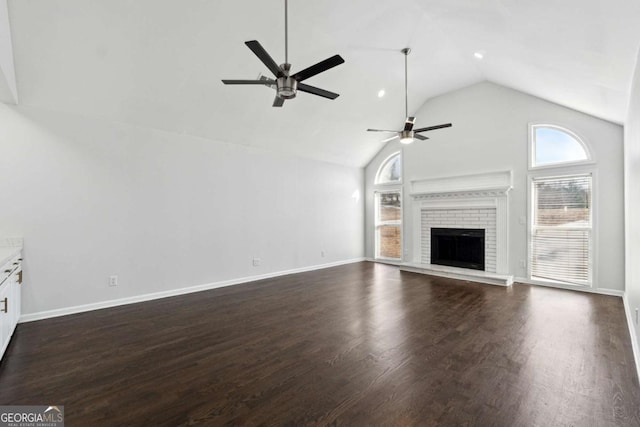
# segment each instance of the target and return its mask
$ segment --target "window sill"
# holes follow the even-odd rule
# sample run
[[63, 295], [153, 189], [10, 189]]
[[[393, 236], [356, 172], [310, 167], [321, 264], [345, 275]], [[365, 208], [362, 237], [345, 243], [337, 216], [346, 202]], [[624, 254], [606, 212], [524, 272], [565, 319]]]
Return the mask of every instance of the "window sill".
[[582, 284], [549, 279], [539, 278], [535, 277], [531, 277], [527, 279], [528, 283], [545, 286], [550, 286], [574, 289], [583, 289], [592, 287], [592, 283], [586, 283]]

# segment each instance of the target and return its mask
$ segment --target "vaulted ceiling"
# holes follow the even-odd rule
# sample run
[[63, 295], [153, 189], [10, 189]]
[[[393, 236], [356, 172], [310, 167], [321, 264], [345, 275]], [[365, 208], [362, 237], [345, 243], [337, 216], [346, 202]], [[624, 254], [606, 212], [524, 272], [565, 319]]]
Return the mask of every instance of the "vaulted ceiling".
[[[640, 40], [640, 2], [629, 0], [540, 0], [533, 2], [518, 0], [350, 0], [289, 0], [289, 60], [295, 72], [337, 53], [346, 59], [346, 63], [308, 80], [309, 84], [340, 93], [335, 102], [303, 93], [280, 108], [271, 107], [275, 91], [261, 86], [224, 86], [221, 78], [253, 79], [269, 71], [243, 43], [257, 38], [278, 63], [284, 62], [284, 0], [9, 0], [9, 9], [18, 92], [21, 104], [194, 135], [220, 141], [256, 146], [347, 165], [362, 166], [381, 148], [380, 135], [364, 132], [369, 127], [396, 128], [404, 122], [404, 64], [400, 49], [409, 46], [409, 111], [414, 112], [429, 98], [482, 81], [492, 81], [620, 124], [624, 121], [632, 72]], [[484, 52], [484, 60], [473, 58], [476, 51]], [[378, 90], [386, 89], [386, 97], [378, 98]]]

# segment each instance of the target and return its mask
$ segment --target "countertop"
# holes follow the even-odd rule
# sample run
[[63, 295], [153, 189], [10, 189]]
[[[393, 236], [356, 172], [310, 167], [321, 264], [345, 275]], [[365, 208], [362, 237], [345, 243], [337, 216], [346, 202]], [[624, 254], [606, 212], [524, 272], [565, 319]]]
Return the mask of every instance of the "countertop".
[[19, 254], [22, 249], [21, 247], [0, 247], [0, 266], [4, 266], [4, 264], [10, 261], [18, 254]]
[[21, 238], [0, 238], [0, 267], [4, 266], [4, 264], [10, 261], [17, 255], [21, 252], [23, 246]]

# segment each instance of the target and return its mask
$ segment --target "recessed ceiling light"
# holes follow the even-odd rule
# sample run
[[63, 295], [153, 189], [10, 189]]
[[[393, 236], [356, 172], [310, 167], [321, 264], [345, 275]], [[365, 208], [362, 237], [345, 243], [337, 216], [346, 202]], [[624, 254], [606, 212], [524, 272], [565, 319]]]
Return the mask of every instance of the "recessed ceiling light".
[[383, 89], [379, 90], [378, 95], [379, 99], [380, 98], [384, 97], [385, 93], [385, 91], [386, 90]]
[[479, 60], [480, 60], [484, 58], [484, 52], [480, 51], [478, 51], [474, 53], [474, 57]]

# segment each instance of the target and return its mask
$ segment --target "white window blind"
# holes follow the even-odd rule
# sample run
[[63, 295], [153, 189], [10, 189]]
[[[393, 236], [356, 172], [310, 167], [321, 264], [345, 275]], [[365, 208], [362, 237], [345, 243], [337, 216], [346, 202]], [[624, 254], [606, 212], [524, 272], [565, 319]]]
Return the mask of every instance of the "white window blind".
[[591, 280], [592, 196], [592, 175], [580, 175], [563, 177], [533, 179], [533, 212], [531, 260], [531, 278], [549, 280], [587, 286]]

